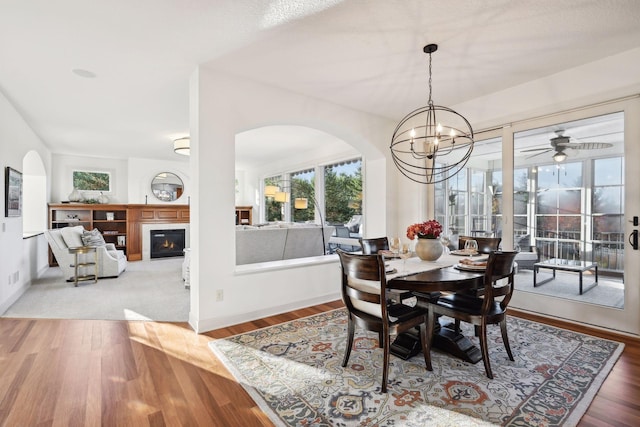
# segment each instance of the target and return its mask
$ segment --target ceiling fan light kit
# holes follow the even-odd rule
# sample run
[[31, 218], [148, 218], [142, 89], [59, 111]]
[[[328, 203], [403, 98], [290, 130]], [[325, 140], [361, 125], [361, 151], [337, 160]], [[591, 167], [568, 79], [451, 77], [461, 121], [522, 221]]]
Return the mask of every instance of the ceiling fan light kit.
[[473, 130], [467, 119], [450, 108], [434, 105], [432, 98], [432, 55], [439, 47], [435, 44], [429, 44], [422, 49], [429, 55], [429, 96], [427, 105], [413, 111], [404, 117], [397, 126], [393, 134], [390, 148], [393, 160], [396, 166], [403, 175], [415, 182], [426, 184], [433, 184], [444, 181], [455, 175], [463, 169], [470, 157], [474, 146], [474, 137]]
[[565, 160], [567, 156], [563, 151], [559, 151], [554, 154], [553, 158], [555, 162], [561, 162]]

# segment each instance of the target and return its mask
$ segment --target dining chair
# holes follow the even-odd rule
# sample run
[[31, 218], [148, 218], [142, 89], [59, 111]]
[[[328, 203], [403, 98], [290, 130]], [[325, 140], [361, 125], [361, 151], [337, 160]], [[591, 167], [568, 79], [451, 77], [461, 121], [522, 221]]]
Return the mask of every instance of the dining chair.
[[458, 245], [458, 249], [464, 249], [466, 240], [475, 240], [478, 244], [478, 253], [488, 254], [492, 251], [498, 251], [501, 240], [501, 237], [479, 237], [463, 236], [459, 236]]
[[366, 255], [376, 254], [381, 250], [389, 250], [389, 242], [387, 237], [383, 237], [379, 238], [364, 238], [360, 239], [360, 243], [362, 247], [362, 253]]
[[[377, 254], [381, 250], [390, 250], [389, 242], [387, 237], [382, 237], [378, 238], [364, 238], [360, 239], [360, 243], [362, 248], [362, 253], [365, 255]], [[401, 302], [413, 297], [415, 295], [411, 292], [400, 292], [396, 290], [393, 290], [388, 293], [394, 301], [398, 301]]]
[[[464, 249], [465, 243], [468, 240], [476, 240], [478, 247], [478, 252], [482, 254], [488, 254], [494, 251], [499, 250], [499, 246], [501, 241], [501, 237], [480, 237], [460, 236], [458, 243], [459, 249]], [[479, 288], [479, 289], [466, 290], [467, 293], [471, 293], [477, 296], [483, 295], [485, 289]], [[459, 330], [459, 322], [456, 322], [456, 326], [455, 329], [457, 333]]]
[[384, 259], [382, 255], [364, 255], [348, 253], [338, 249], [342, 272], [341, 286], [342, 298], [348, 310], [348, 337], [342, 366], [346, 368], [352, 349], [356, 324], [366, 330], [378, 333], [379, 347], [383, 349], [383, 367], [382, 392], [387, 393], [388, 369], [390, 354], [391, 336], [418, 327], [420, 332], [421, 341], [426, 365], [428, 370], [432, 370], [426, 347], [427, 340], [426, 329], [427, 313], [425, 309], [401, 304], [387, 304], [386, 294], [387, 284]]
[[[431, 341], [437, 316], [442, 315], [477, 326], [482, 356], [487, 377], [493, 379], [490, 363], [487, 342], [487, 324], [499, 324], [504, 345], [510, 360], [514, 360], [508, 340], [506, 318], [508, 305], [512, 296], [514, 288], [514, 260], [517, 252], [513, 251], [507, 252], [495, 251], [490, 253], [484, 275], [484, 293], [482, 297], [463, 293], [456, 293], [442, 296], [436, 300], [429, 301], [427, 305], [428, 311], [427, 336], [428, 336], [427, 351], [430, 352], [431, 346]], [[430, 358], [430, 353], [428, 353], [428, 360], [427, 367], [431, 367]]]

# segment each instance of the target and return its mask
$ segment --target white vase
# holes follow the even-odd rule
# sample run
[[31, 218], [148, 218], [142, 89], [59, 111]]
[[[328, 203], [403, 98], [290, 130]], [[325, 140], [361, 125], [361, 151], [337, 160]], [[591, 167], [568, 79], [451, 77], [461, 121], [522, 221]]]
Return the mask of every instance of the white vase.
[[79, 192], [77, 188], [74, 188], [72, 192], [70, 193], [68, 197], [69, 201], [74, 202], [79, 202], [82, 198], [81, 193]]
[[418, 238], [418, 240], [415, 247], [415, 251], [419, 258], [424, 261], [435, 261], [442, 255], [443, 251], [443, 247], [439, 239], [431, 238]]

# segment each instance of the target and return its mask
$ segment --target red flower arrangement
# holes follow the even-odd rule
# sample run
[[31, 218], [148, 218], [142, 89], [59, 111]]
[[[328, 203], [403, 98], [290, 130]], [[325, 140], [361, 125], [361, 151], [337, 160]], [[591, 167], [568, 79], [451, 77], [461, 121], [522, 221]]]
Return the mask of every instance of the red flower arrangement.
[[442, 225], [438, 221], [434, 220], [429, 220], [424, 222], [411, 225], [407, 228], [407, 236], [410, 240], [414, 240], [416, 235], [420, 238], [426, 238], [435, 239], [439, 237], [442, 232]]

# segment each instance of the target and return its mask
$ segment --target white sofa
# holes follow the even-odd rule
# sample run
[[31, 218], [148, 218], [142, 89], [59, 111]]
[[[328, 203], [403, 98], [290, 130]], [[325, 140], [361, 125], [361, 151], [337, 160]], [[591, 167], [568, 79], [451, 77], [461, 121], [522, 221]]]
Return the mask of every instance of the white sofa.
[[[73, 247], [83, 246], [82, 235], [84, 228], [83, 226], [75, 226], [56, 229], [45, 230], [44, 234], [58, 263], [58, 264], [67, 280], [74, 275], [74, 255], [69, 253], [68, 248]], [[126, 256], [122, 250], [117, 250], [114, 244], [108, 243], [103, 246], [97, 246], [98, 270], [98, 277], [102, 278], [107, 277], [118, 277], [126, 268], [127, 264], [127, 260]]]
[[[275, 224], [260, 227], [246, 226], [236, 226], [236, 265], [250, 264], [254, 263], [274, 261], [324, 255], [322, 236], [320, 226], [312, 224]], [[326, 246], [335, 228], [336, 227], [326, 225], [323, 229]]]

